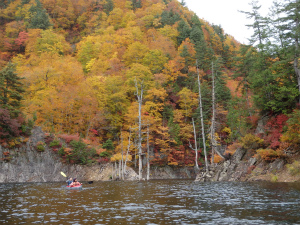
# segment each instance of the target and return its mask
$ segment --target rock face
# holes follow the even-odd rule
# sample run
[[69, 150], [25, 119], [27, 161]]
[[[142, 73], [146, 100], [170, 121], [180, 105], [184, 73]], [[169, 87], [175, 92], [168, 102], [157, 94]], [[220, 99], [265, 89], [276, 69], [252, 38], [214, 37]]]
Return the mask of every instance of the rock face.
[[[97, 164], [90, 166], [86, 166], [63, 163], [60, 157], [50, 149], [46, 147], [45, 152], [38, 152], [35, 147], [39, 141], [44, 141], [45, 135], [39, 126], [32, 130], [32, 134], [26, 145], [12, 150], [6, 149], [0, 146], [0, 157], [4, 157], [0, 161], [0, 183], [19, 182], [62, 182], [67, 179], [62, 176], [60, 172], [64, 172], [68, 176], [75, 177], [80, 181], [105, 181], [118, 178], [114, 165], [110, 163], [104, 164]], [[163, 167], [151, 167], [150, 175], [150, 179], [194, 179], [201, 182], [210, 181], [246, 181], [271, 180], [272, 176], [277, 179], [277, 171], [282, 171], [285, 165], [284, 161], [278, 159], [271, 163], [265, 163], [252, 157], [253, 152], [240, 148], [232, 155], [230, 159], [217, 165], [211, 165], [208, 173], [203, 169], [199, 171], [191, 167], [176, 168], [167, 166]], [[133, 168], [127, 167], [124, 180], [138, 180], [138, 176], [136, 172]], [[297, 178], [288, 179], [286, 174], [281, 173], [282, 176], [278, 176], [278, 181], [292, 181]], [[3, 160], [8, 152], [12, 160]], [[146, 177], [146, 171], [143, 171], [143, 177]]]
[[[113, 172], [113, 166], [110, 164], [105, 164], [89, 166], [73, 165], [62, 163], [60, 158], [50, 149], [46, 148], [44, 152], [38, 152], [35, 148], [37, 142], [44, 140], [44, 134], [41, 129], [42, 128], [37, 127], [32, 130], [32, 134], [25, 146], [11, 150], [5, 149], [0, 146], [0, 156], [2, 156], [4, 152], [8, 152], [12, 158], [9, 162], [0, 161], [0, 183], [19, 182], [53, 182], [64, 181], [68, 178], [63, 177], [60, 172], [64, 172], [67, 176], [76, 177], [79, 181], [90, 180], [96, 181], [103, 180], [109, 180]], [[135, 180], [138, 178], [133, 169], [127, 167], [125, 178], [127, 180]]]
[[[0, 146], [0, 156], [4, 155], [3, 153], [8, 152], [12, 159], [8, 163], [0, 159], [0, 183], [21, 182], [62, 182], [68, 179], [61, 175], [61, 171], [72, 178], [76, 178], [80, 181], [105, 181], [118, 178], [114, 165], [110, 163], [104, 164], [99, 164], [91, 166], [86, 166], [63, 163], [58, 155], [50, 149], [46, 147], [44, 152], [39, 152], [36, 150], [36, 146], [39, 141], [44, 141], [45, 135], [40, 127], [36, 127], [32, 130], [32, 134], [26, 145], [19, 148], [11, 149], [13, 150], [6, 149]], [[193, 168], [182, 168], [176, 169], [166, 166], [168, 167], [161, 167], [151, 168], [151, 172], [150, 179], [193, 179], [196, 177], [196, 173]], [[133, 168], [127, 167], [124, 179], [127, 180], [138, 180], [138, 175]], [[145, 170], [143, 176], [146, 177]]]
[[204, 182], [209, 181], [233, 181], [240, 180], [244, 173], [246, 166], [248, 169], [247, 162], [242, 162], [242, 160], [246, 153], [247, 152], [241, 149], [238, 149], [235, 153], [231, 158], [231, 159], [217, 165], [211, 165], [209, 166], [209, 170], [208, 172], [204, 171], [200, 171], [195, 180], [196, 181]]
[[236, 151], [230, 159], [224, 162], [217, 165], [211, 165], [208, 172], [203, 170], [199, 172], [195, 180], [200, 182], [215, 181], [248, 181], [267, 180], [271, 180], [271, 176], [274, 175], [275, 177], [275, 173], [283, 170], [285, 164], [283, 160], [279, 159], [271, 163], [264, 163], [263, 161], [259, 161], [255, 158], [251, 157], [252, 155], [246, 150], [241, 148], [236, 150]]
[[[162, 167], [151, 167], [150, 175], [150, 179], [195, 179], [198, 171], [192, 167], [188, 167], [174, 168], [169, 166], [166, 166]], [[144, 177], [146, 177], [146, 174], [143, 174]]]

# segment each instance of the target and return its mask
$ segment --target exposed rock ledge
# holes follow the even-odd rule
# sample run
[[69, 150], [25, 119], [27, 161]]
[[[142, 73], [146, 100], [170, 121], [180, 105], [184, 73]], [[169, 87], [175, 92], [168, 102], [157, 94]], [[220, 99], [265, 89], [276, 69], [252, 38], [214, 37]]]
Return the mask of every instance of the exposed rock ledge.
[[[5, 162], [0, 159], [0, 183], [21, 182], [59, 182], [67, 180], [62, 176], [60, 172], [64, 172], [67, 176], [76, 177], [80, 181], [109, 181], [113, 174], [113, 166], [111, 163], [88, 166], [74, 165], [62, 163], [60, 157], [50, 149], [46, 148], [44, 152], [38, 152], [35, 148], [37, 142], [44, 141], [45, 136], [40, 127], [36, 127], [32, 130], [32, 134], [25, 146], [9, 150], [0, 146], [0, 156], [2, 157], [4, 152], [8, 151], [12, 158], [10, 162]], [[151, 172], [150, 179], [195, 179], [196, 174], [193, 168], [176, 168], [168, 167], [157, 167], [151, 168]], [[125, 180], [138, 180], [138, 176], [134, 169], [127, 167], [126, 169]], [[146, 177], [145, 170], [143, 176]]]
[[[107, 164], [98, 164], [90, 166], [73, 165], [62, 163], [60, 157], [50, 149], [46, 148], [45, 152], [39, 153], [35, 148], [38, 141], [44, 141], [44, 134], [40, 127], [37, 127], [32, 130], [32, 134], [25, 146], [11, 150], [5, 149], [0, 146], [0, 156], [8, 150], [12, 158], [11, 162], [5, 162], [0, 159], [0, 183], [19, 182], [57, 182], [67, 180], [59, 173], [62, 171], [69, 176], [76, 177], [81, 181], [104, 181], [109, 180], [113, 173], [113, 165], [109, 163]], [[210, 166], [209, 173], [202, 169], [198, 174], [195, 180], [200, 182], [211, 181], [252, 181], [263, 180], [285, 182], [300, 181], [300, 176], [291, 176], [286, 169], [284, 160], [277, 160], [269, 164], [259, 161], [252, 157], [251, 152], [244, 149], [238, 149], [230, 159], [218, 165]], [[152, 167], [150, 173], [150, 179], [194, 179], [196, 173], [194, 169], [185, 167], [180, 168], [167, 167]], [[125, 178], [127, 180], [138, 180], [138, 176], [134, 169], [127, 167]]]
[[[162, 167], [156, 166], [158, 167], [152, 166], [150, 172], [150, 179], [195, 179], [196, 177], [196, 173], [197, 171], [193, 168], [195, 167], [176, 167], [166, 166]], [[144, 177], [146, 177], [146, 171], [144, 171], [143, 176]]]
[[[26, 145], [19, 148], [16, 148], [11, 150], [5, 149], [0, 146], [0, 156], [2, 156], [4, 152], [8, 150], [13, 159], [9, 162], [0, 161], [0, 183], [19, 182], [53, 182], [64, 181], [67, 179], [59, 173], [62, 171], [69, 176], [76, 177], [81, 181], [91, 181], [109, 180], [113, 172], [113, 165], [109, 163], [90, 166], [72, 165], [62, 163], [60, 158], [50, 149], [46, 148], [44, 152], [41, 153], [35, 150], [36, 142], [44, 140], [44, 134], [39, 126], [32, 130], [32, 135]], [[137, 180], [138, 176], [132, 168], [127, 167], [125, 179], [128, 180]]]
[[258, 161], [257, 159], [252, 157], [251, 150], [250, 151], [240, 148], [233, 155], [230, 159], [222, 163], [215, 165], [210, 165], [208, 173], [203, 169], [199, 172], [195, 180], [199, 182], [220, 181], [266, 181], [289, 182], [300, 181], [300, 176], [291, 176], [287, 170], [285, 166], [285, 161], [282, 159], [278, 159], [271, 163], [266, 163], [262, 161]]

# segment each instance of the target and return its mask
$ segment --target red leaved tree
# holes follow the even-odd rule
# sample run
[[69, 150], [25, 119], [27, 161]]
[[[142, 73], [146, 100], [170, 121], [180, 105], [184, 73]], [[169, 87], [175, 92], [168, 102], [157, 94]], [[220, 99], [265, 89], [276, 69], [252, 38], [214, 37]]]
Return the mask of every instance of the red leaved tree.
[[286, 115], [282, 114], [280, 114], [275, 117], [271, 118], [265, 126], [266, 131], [267, 135], [264, 137], [265, 143], [269, 145], [269, 148], [273, 149], [277, 149], [279, 147], [280, 143], [280, 138], [281, 136], [283, 131], [283, 127], [284, 127], [288, 118]]

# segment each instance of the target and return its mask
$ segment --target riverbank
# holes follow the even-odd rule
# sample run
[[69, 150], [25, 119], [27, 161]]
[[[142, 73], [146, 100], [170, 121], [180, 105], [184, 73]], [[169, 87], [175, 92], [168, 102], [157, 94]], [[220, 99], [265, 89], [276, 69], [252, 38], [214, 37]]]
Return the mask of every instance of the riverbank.
[[[45, 136], [44, 132], [42, 131], [40, 127], [36, 127], [32, 130], [32, 134], [27, 142], [23, 145], [17, 148], [7, 149], [0, 146], [0, 156], [9, 155], [5, 160], [0, 160], [0, 183], [6, 183], [39, 182], [58, 182], [67, 180], [60, 173], [62, 170], [67, 176], [76, 177], [81, 181], [87, 181], [94, 180], [92, 181], [110, 180], [113, 172], [113, 165], [109, 163], [101, 164], [98, 163], [90, 166], [84, 166], [76, 164], [72, 164], [64, 163], [60, 157], [49, 148], [46, 146], [43, 152], [36, 151], [36, 147], [37, 143], [44, 140]], [[124, 177], [128, 180], [136, 180], [137, 176], [133, 169], [127, 167], [127, 171]]]
[[253, 156], [250, 151], [252, 151], [239, 148], [231, 157], [230, 159], [221, 163], [209, 166], [209, 172], [206, 172], [203, 168], [196, 177], [195, 181], [203, 182], [216, 181], [260, 181], [283, 182], [300, 182], [300, 155], [295, 154], [284, 159], [277, 159], [272, 162], [266, 162]]
[[[18, 148], [8, 149], [0, 146], [0, 156], [4, 156], [0, 162], [0, 183], [11, 183], [34, 182], [61, 182], [66, 180], [66, 178], [62, 176], [60, 172], [64, 172], [68, 176], [75, 177], [81, 181], [105, 181], [118, 178], [118, 176], [112, 163], [95, 163], [91, 165], [86, 165], [70, 164], [65, 162], [50, 148], [46, 145], [43, 152], [37, 151], [36, 147], [38, 142], [43, 142], [45, 138], [45, 134], [40, 127], [36, 127], [32, 130], [32, 134], [26, 143]], [[151, 168], [150, 179], [195, 179], [196, 175], [193, 167], [185, 168], [175, 168], [167, 166], [165, 167], [155, 167]], [[126, 180], [138, 180], [138, 175], [133, 168], [127, 166], [124, 178]], [[145, 173], [142, 177], [146, 177]]]
[[[4, 160], [0, 160], [0, 183], [43, 182], [59, 182], [67, 180], [60, 173], [62, 170], [67, 176], [76, 177], [81, 181], [105, 181], [118, 178], [118, 176], [112, 163], [95, 163], [91, 165], [86, 165], [70, 164], [65, 162], [52, 150], [46, 146], [45, 150], [42, 152], [37, 151], [36, 147], [37, 143], [44, 140], [45, 136], [40, 127], [36, 127], [32, 130], [32, 134], [27, 142], [23, 146], [12, 149], [6, 149], [0, 146], [0, 155], [10, 155]], [[208, 173], [203, 168], [197, 171], [192, 167], [173, 167], [169, 166], [159, 167], [151, 167], [150, 175], [150, 179], [156, 180], [171, 179], [194, 179], [199, 182], [220, 181], [262, 181], [285, 182], [293, 182], [300, 181], [300, 155], [293, 155], [284, 159], [278, 159], [270, 163], [265, 162], [257, 159], [251, 154], [250, 150], [239, 148], [232, 156], [229, 160], [215, 165], [210, 165]], [[138, 180], [138, 175], [134, 168], [126, 167], [125, 180]], [[146, 178], [146, 171], [143, 171], [143, 178]]]

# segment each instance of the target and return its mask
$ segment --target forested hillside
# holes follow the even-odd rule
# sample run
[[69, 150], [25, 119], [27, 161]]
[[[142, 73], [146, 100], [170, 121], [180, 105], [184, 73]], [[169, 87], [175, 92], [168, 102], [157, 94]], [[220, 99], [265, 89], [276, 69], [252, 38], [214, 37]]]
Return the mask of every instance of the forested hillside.
[[[253, 25], [255, 32], [252, 46], [241, 45], [231, 36], [225, 33], [221, 27], [200, 19], [186, 7], [184, 1], [170, 0], [5, 0], [0, 2], [0, 135], [2, 146], [12, 147], [21, 143], [20, 135], [25, 135], [33, 124], [41, 126], [44, 131], [49, 132], [49, 143], [42, 143], [36, 148], [42, 151], [44, 144], [50, 144], [66, 161], [84, 164], [93, 160], [106, 161], [112, 156], [111, 161], [119, 160], [122, 152], [128, 151], [135, 160], [146, 152], [152, 165], [195, 166], [195, 155], [199, 164], [203, 166], [206, 149], [208, 161], [216, 154], [213, 160], [218, 163], [224, 155], [222, 149], [231, 154], [240, 146], [253, 148], [255, 154], [267, 161], [286, 156], [286, 150], [294, 151], [300, 142], [299, 134], [300, 120], [298, 105], [300, 75], [298, 67], [299, 54], [298, 37], [299, 23], [290, 30], [283, 30], [288, 20], [281, 22], [284, 18], [276, 18], [274, 24], [260, 17], [257, 5], [253, 4], [253, 12], [246, 13], [257, 20]], [[262, 116], [267, 118], [260, 132], [253, 133]], [[58, 138], [65, 140], [68, 146], [60, 143]]]

